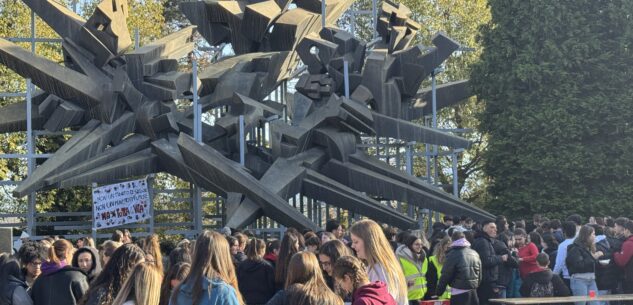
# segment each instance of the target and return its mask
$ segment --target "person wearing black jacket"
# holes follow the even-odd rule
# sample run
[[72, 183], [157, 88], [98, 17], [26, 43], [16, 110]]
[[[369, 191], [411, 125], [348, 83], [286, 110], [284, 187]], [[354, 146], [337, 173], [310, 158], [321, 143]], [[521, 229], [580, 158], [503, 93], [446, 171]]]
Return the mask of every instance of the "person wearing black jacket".
[[598, 291], [595, 274], [596, 270], [597, 259], [604, 254], [600, 251], [595, 251], [595, 231], [591, 226], [585, 225], [580, 230], [575, 240], [568, 248], [568, 253], [565, 261], [570, 275], [570, 285], [574, 296], [587, 296], [590, 290]]
[[604, 260], [610, 260], [605, 264], [600, 263], [596, 267], [596, 283], [599, 291], [603, 294], [610, 294], [616, 292], [619, 284], [622, 280], [623, 276], [622, 270], [615, 263], [612, 253], [620, 251], [623, 240], [613, 236], [606, 235], [605, 238], [596, 243], [596, 250], [604, 252], [604, 255], [599, 259]]
[[27, 291], [28, 286], [23, 279], [19, 263], [16, 259], [10, 258], [2, 264], [0, 268], [0, 305], [32, 305], [33, 303]]
[[444, 294], [447, 286], [451, 286], [451, 296], [450, 303], [464, 305], [478, 305], [479, 301], [476, 289], [480, 286], [482, 279], [482, 265], [479, 255], [474, 250], [470, 249], [470, 244], [464, 237], [463, 232], [455, 231], [452, 236], [453, 242], [446, 256], [437, 287], [436, 295], [440, 296]]
[[[559, 275], [554, 274], [548, 267], [550, 262], [549, 257], [546, 253], [539, 253], [536, 259], [538, 266], [543, 270], [530, 273], [523, 280], [520, 290], [521, 295], [525, 297], [563, 297], [570, 296], [570, 291]], [[551, 287], [551, 294], [545, 295], [532, 295], [536, 284], [540, 284], [543, 287]]]
[[260, 239], [252, 238], [246, 250], [247, 259], [238, 265], [237, 272], [237, 277], [239, 285], [239, 289], [247, 305], [264, 304], [268, 302], [275, 294], [275, 271], [270, 263], [263, 259], [266, 249], [266, 245], [264, 241]]
[[73, 245], [67, 240], [61, 239], [54, 242], [49, 251], [49, 261], [42, 264], [42, 274], [37, 278], [32, 287], [31, 294], [34, 305], [77, 305], [89, 287], [87, 277], [85, 273], [79, 269], [70, 266], [66, 263], [71, 260], [74, 249]]
[[476, 251], [481, 259], [483, 277], [482, 282], [477, 291], [480, 303], [483, 305], [489, 304], [489, 299], [497, 297], [500, 290], [498, 286], [499, 266], [508, 260], [509, 254], [497, 255], [492, 242], [497, 235], [497, 231], [495, 222], [491, 220], [487, 220], [482, 223], [482, 231], [478, 231], [476, 234], [472, 249]]
[[499, 235], [497, 239], [492, 242], [495, 250], [496, 255], [508, 255], [508, 259], [499, 266], [499, 275], [497, 283], [499, 290], [498, 296], [501, 298], [506, 298], [506, 293], [512, 281], [513, 270], [519, 267], [519, 259], [517, 253], [511, 253], [513, 252], [509, 249], [514, 246], [513, 234], [507, 231]]

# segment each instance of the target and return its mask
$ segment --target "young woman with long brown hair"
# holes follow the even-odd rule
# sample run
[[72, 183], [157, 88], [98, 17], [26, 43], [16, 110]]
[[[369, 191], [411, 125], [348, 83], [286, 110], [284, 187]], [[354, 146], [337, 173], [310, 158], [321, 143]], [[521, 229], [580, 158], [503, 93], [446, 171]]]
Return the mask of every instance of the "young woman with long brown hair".
[[375, 222], [368, 219], [356, 222], [351, 228], [352, 248], [356, 251], [358, 258], [365, 261], [368, 266], [369, 281], [380, 281], [385, 283], [389, 292], [399, 305], [408, 305], [407, 288], [407, 283], [399, 263], [390, 245], [385, 236], [381, 227]]
[[82, 304], [89, 305], [111, 305], [116, 296], [136, 265], [145, 261], [145, 252], [139, 247], [133, 244], [124, 244], [115, 250], [111, 258], [101, 273], [92, 282], [90, 288], [84, 297]]
[[136, 266], [129, 277], [128, 277], [120, 291], [114, 300], [112, 305], [147, 305], [158, 304], [160, 297], [160, 288], [162, 275], [153, 263], [141, 263]]
[[194, 249], [191, 271], [187, 277], [174, 291], [170, 304], [175, 305], [205, 305], [209, 304], [218, 305], [233, 305], [244, 304], [243, 300], [238, 288], [237, 279], [230, 252], [228, 242], [222, 234], [216, 232], [204, 231], [197, 239]]
[[[586, 225], [581, 227], [577, 237], [574, 241], [568, 248], [567, 256], [565, 261], [571, 278], [570, 281], [571, 290], [574, 296], [587, 296], [590, 290], [598, 291], [595, 274], [597, 261], [603, 254], [601, 251], [596, 251], [595, 243], [595, 231], [591, 226]], [[586, 304], [586, 302], [575, 302], [581, 305]]]
[[307, 251], [295, 253], [290, 261], [288, 271], [288, 277], [286, 281], [286, 291], [285, 293], [288, 304], [297, 305], [343, 305], [342, 299], [336, 295], [333, 291], [328, 288], [323, 278], [321, 269], [315, 255]]
[[395, 299], [388, 292], [384, 282], [370, 282], [366, 270], [362, 263], [358, 258], [351, 256], [343, 256], [337, 260], [333, 267], [333, 275], [338, 288], [342, 294], [352, 294], [351, 305], [396, 305]]
[[171, 264], [166, 275], [163, 280], [161, 288], [161, 293], [159, 305], [168, 305], [172, 292], [188, 275], [190, 271], [191, 266], [189, 262], [180, 262], [175, 264]]
[[325, 281], [330, 289], [334, 289], [334, 282], [332, 276], [333, 265], [335, 264], [337, 259], [340, 257], [348, 255], [352, 255], [351, 251], [345, 245], [341, 240], [335, 239], [327, 242], [322, 245], [318, 255], [319, 261], [324, 272]]
[[288, 230], [284, 235], [280, 247], [276, 265], [275, 274], [275, 280], [276, 290], [281, 290], [285, 288], [285, 284], [287, 277], [287, 271], [289, 262], [291, 258], [295, 253], [299, 252], [301, 247], [299, 237], [294, 231]]

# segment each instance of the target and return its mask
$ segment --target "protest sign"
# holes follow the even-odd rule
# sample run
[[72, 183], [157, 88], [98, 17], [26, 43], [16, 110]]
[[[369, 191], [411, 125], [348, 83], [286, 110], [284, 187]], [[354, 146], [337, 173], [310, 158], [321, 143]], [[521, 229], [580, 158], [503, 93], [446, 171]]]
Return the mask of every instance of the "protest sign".
[[123, 225], [129, 223], [140, 222], [150, 217], [150, 209], [151, 207], [147, 179], [141, 179], [93, 188], [92, 196], [93, 202], [94, 228], [99, 229], [113, 227]]

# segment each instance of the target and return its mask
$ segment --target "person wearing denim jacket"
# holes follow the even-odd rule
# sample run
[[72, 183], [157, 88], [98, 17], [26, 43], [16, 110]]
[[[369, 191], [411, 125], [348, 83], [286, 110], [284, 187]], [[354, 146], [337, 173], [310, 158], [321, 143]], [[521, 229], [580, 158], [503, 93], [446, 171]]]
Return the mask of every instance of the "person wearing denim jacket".
[[228, 242], [224, 236], [217, 232], [205, 231], [197, 238], [195, 249], [193, 255], [190, 273], [173, 292], [170, 301], [170, 305], [243, 305], [244, 302], [238, 289], [236, 272], [233, 264]]

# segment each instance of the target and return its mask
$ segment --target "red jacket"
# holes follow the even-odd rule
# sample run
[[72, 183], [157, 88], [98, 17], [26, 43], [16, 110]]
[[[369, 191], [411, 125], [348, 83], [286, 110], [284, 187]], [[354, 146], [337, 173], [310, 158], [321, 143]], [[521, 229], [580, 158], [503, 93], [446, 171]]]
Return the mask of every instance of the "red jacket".
[[625, 241], [624, 242], [621, 249], [621, 252], [617, 252], [613, 253], [613, 257], [615, 261], [615, 262], [618, 266], [623, 268], [626, 267], [633, 257], [633, 235], [632, 235]]
[[518, 256], [523, 260], [519, 264], [519, 270], [521, 278], [523, 279], [529, 274], [533, 272], [537, 272], [543, 270], [537, 265], [536, 258], [539, 253], [538, 249], [535, 244], [530, 242], [530, 243], [519, 249], [518, 250]]
[[389, 293], [386, 286], [383, 282], [376, 281], [376, 282], [363, 286], [354, 291], [352, 299], [352, 305], [398, 305], [393, 298]]

